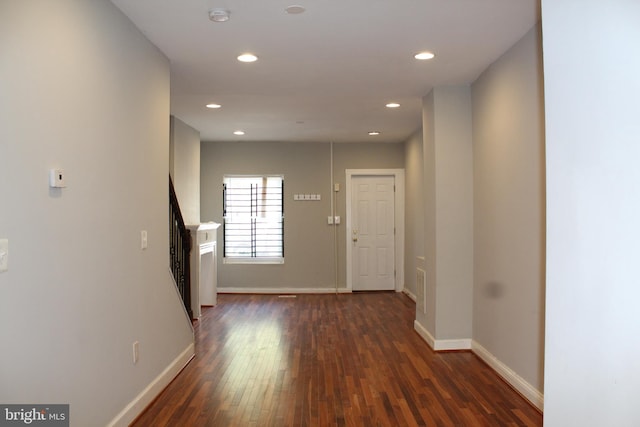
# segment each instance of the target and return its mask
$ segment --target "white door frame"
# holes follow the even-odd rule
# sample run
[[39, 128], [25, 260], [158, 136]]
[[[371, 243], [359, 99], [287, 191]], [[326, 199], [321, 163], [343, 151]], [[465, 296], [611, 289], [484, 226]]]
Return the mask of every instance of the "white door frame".
[[395, 228], [395, 267], [396, 271], [395, 280], [395, 291], [398, 292], [402, 291], [404, 287], [404, 215], [405, 203], [404, 199], [405, 189], [405, 173], [404, 169], [346, 169], [346, 178], [345, 182], [346, 192], [346, 228], [345, 232], [346, 238], [346, 285], [347, 291], [352, 291], [353, 287], [352, 273], [352, 241], [351, 237], [352, 223], [351, 212], [352, 208], [351, 197], [352, 178], [359, 176], [393, 176], [395, 179], [395, 198], [394, 202], [395, 210], [394, 214]]

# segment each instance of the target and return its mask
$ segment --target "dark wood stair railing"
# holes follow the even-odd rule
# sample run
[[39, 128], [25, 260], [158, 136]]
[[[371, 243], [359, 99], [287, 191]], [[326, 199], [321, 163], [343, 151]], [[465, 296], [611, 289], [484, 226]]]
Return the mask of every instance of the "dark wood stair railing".
[[190, 231], [186, 227], [181, 212], [171, 177], [169, 177], [169, 184], [170, 202], [169, 206], [170, 224], [170, 255], [171, 269], [186, 310], [191, 320], [193, 316], [191, 306], [190, 281], [190, 253], [192, 246], [192, 241]]

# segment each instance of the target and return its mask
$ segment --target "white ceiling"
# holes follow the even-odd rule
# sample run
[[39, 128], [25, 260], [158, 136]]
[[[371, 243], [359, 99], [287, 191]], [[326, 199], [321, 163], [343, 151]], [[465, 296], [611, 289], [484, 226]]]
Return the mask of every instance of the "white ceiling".
[[[537, 22], [540, 0], [112, 0], [171, 61], [171, 110], [173, 115], [200, 131], [202, 141], [233, 141], [400, 142], [421, 126], [421, 98], [436, 86], [472, 83], [483, 70], [525, 34]], [[231, 19], [218, 24], [209, 20], [208, 9], [221, 8], [231, 11]], [[240, 63], [235, 58], [243, 52], [252, 52], [260, 58], [256, 63]], [[412, 55], [423, 50], [433, 51], [438, 56], [430, 61], [416, 61]], [[307, 11], [296, 15], [285, 13], [285, 8], [293, 4], [303, 5]], [[401, 103], [401, 108], [389, 109], [384, 105], [392, 100]], [[205, 103], [222, 103], [222, 109], [206, 109]], [[366, 134], [373, 129], [382, 133], [374, 138]], [[232, 134], [240, 128], [247, 133], [240, 137]]]

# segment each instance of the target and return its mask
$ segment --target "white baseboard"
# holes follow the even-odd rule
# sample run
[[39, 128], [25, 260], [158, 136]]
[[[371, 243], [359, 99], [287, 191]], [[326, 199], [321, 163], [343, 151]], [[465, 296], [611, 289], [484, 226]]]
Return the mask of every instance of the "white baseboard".
[[417, 320], [414, 320], [414, 328], [416, 331], [427, 343], [434, 351], [445, 351], [466, 350], [470, 350], [472, 347], [472, 343], [471, 339], [455, 339], [437, 340], [430, 334], [428, 330], [421, 325]]
[[449, 339], [445, 340], [435, 340], [435, 346], [434, 351], [447, 351], [466, 350], [470, 350], [472, 346], [471, 339]]
[[544, 406], [544, 395], [534, 387], [526, 381], [477, 342], [473, 340], [472, 345], [472, 351], [481, 359], [486, 363], [509, 384], [524, 397], [532, 403], [537, 408], [542, 411]]
[[165, 388], [180, 372], [195, 355], [195, 346], [192, 342], [170, 365], [137, 396], [110, 422], [106, 425], [110, 427], [128, 426]]
[[416, 295], [409, 291], [409, 290], [405, 288], [401, 291], [405, 294], [412, 300], [413, 300], [415, 303], [417, 299]]
[[[218, 287], [216, 292], [220, 293], [254, 294], [327, 294], [336, 293], [336, 288], [331, 287], [323, 288], [263, 288], [241, 287]], [[338, 288], [337, 293], [351, 293], [351, 290], [346, 288]]]
[[429, 346], [433, 350], [435, 345], [435, 340], [432, 335], [428, 332], [428, 330], [421, 325], [417, 320], [414, 320], [414, 329], [423, 339]]
[[434, 351], [469, 350], [469, 349], [488, 365], [512, 387], [537, 408], [542, 411], [544, 406], [544, 395], [516, 373], [487, 350], [475, 341], [469, 339], [451, 340], [437, 340], [416, 320], [414, 320], [414, 329]]

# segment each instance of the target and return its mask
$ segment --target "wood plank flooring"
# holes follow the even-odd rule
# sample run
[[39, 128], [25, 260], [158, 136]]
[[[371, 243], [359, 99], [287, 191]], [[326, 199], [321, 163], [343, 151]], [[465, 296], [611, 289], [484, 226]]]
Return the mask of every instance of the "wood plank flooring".
[[217, 307], [205, 309], [201, 320], [196, 323], [196, 357], [136, 421], [134, 426], [441, 426], [542, 426], [542, 415], [498, 377], [493, 371], [470, 352], [434, 353], [413, 329], [416, 305], [403, 294], [383, 292], [330, 295], [301, 295], [285, 298], [274, 295], [219, 295]]

